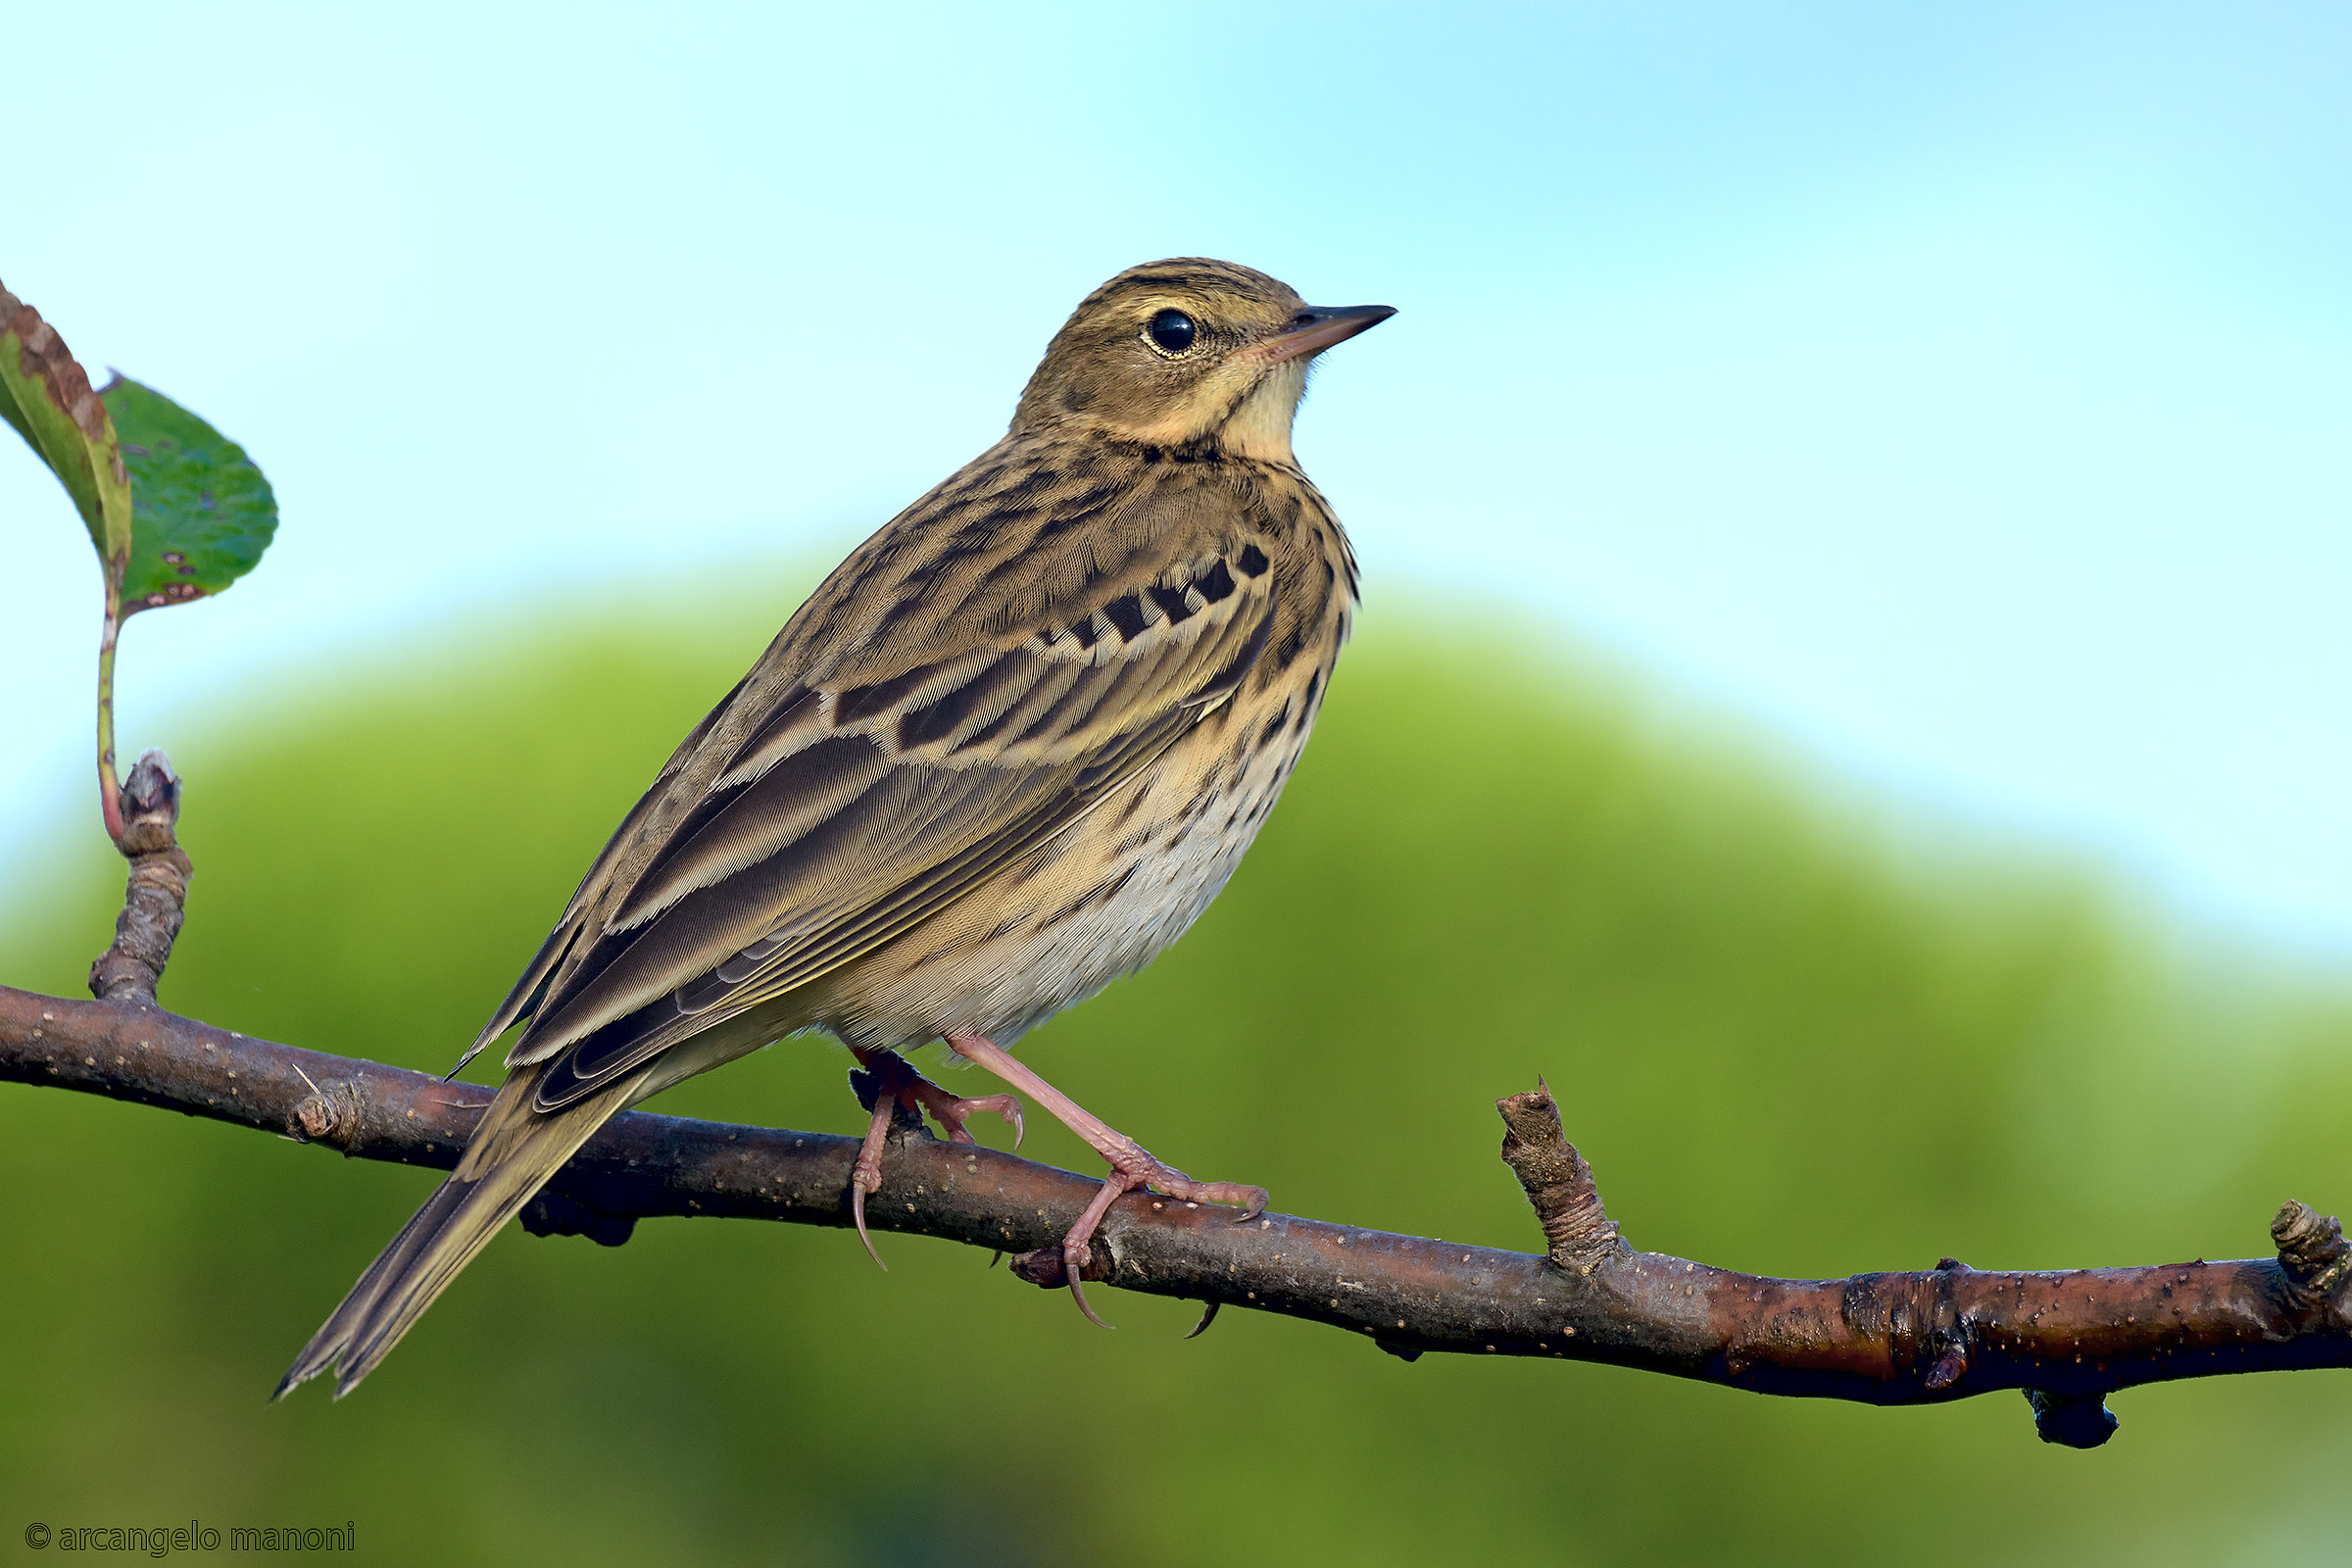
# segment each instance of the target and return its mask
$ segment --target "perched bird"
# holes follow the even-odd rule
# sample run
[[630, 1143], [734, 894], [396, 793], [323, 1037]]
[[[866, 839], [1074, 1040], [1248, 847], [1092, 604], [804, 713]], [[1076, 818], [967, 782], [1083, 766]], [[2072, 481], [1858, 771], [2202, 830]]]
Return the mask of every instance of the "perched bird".
[[333, 1366], [344, 1395], [375, 1366], [463, 1266], [609, 1117], [671, 1085], [804, 1030], [830, 1032], [881, 1082], [849, 1197], [861, 1236], [895, 1103], [929, 1111], [960, 1142], [974, 1113], [1021, 1114], [1010, 1095], [962, 1100], [929, 1083], [897, 1054], [937, 1039], [1047, 1107], [1106, 1158], [1112, 1175], [1062, 1244], [1074, 1295], [1095, 1227], [1117, 1196], [1136, 1187], [1258, 1212], [1261, 1189], [1191, 1179], [1079, 1107], [1008, 1054], [1024, 1031], [1152, 960], [1218, 893], [1264, 820], [1307, 739], [1356, 605], [1356, 566], [1336, 516], [1293, 458], [1292, 427], [1314, 356], [1395, 314], [1389, 307], [1312, 308], [1277, 279], [1228, 262], [1177, 258], [1125, 270], [1085, 298], [1051, 342], [1003, 439], [876, 532], [824, 581], [742, 680], [684, 741], [590, 868], [557, 926], [459, 1065], [521, 1021], [502, 1085], [453, 1173], [370, 1266], [290, 1367], [277, 1395]]

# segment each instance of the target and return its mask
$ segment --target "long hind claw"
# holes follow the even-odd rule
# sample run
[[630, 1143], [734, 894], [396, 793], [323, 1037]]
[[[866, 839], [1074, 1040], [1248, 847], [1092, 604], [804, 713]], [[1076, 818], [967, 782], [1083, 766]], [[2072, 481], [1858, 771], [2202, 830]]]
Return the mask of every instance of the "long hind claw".
[[880, 1157], [897, 1106], [895, 1099], [887, 1092], [876, 1096], [871, 1121], [854, 1166], [850, 1187], [850, 1200], [854, 1223], [862, 1244], [877, 1266], [887, 1272], [887, 1265], [879, 1256], [866, 1226], [864, 1206], [866, 1197], [881, 1186]]
[[1070, 1292], [1079, 1310], [1090, 1322], [1106, 1329], [1116, 1328], [1100, 1317], [1091, 1307], [1084, 1294], [1082, 1281], [1077, 1270], [1083, 1267], [1088, 1249], [1082, 1247], [1075, 1250], [1080, 1255], [1076, 1262], [1072, 1264], [1067, 1255], [1069, 1250], [1065, 1249], [1065, 1268], [1068, 1272]]
[[870, 1257], [881, 1270], [888, 1272], [888, 1266], [880, 1257], [865, 1224], [864, 1203], [867, 1189], [854, 1181], [851, 1196], [851, 1204], [855, 1225], [859, 1238]]
[[1062, 1240], [1060, 1250], [1068, 1287], [1078, 1308], [1089, 1321], [1106, 1329], [1111, 1327], [1091, 1308], [1083, 1290], [1083, 1270], [1091, 1259], [1090, 1240], [1104, 1214], [1118, 1198], [1143, 1183], [1125, 1171], [1114, 1170]]
[[967, 1099], [956, 1097], [927, 1079], [894, 1052], [861, 1050], [857, 1053], [862, 1070], [872, 1078], [873, 1113], [853, 1171], [850, 1194], [852, 1216], [862, 1245], [879, 1267], [887, 1270], [874, 1246], [865, 1224], [864, 1200], [881, 1186], [881, 1158], [895, 1116], [903, 1108], [918, 1121], [926, 1109], [946, 1131], [950, 1142], [973, 1146], [977, 1141], [965, 1125], [974, 1114], [1000, 1114], [1014, 1131], [1016, 1152], [1025, 1134], [1021, 1102], [1008, 1093]]

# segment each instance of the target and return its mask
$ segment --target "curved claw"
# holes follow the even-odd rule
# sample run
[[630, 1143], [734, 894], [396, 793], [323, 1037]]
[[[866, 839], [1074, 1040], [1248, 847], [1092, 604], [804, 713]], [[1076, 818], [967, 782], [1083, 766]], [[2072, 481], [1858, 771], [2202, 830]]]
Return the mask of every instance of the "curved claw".
[[1194, 1328], [1183, 1337], [1187, 1340], [1198, 1337], [1208, 1329], [1215, 1319], [1221, 1305], [1221, 1299], [1212, 1298], [1207, 1302], [1200, 1318]]
[[851, 1190], [851, 1205], [856, 1229], [870, 1257], [885, 1273], [889, 1267], [880, 1257], [867, 1230], [864, 1212], [864, 1200], [869, 1189], [863, 1183], [863, 1171], [854, 1175]]
[[1260, 1216], [1270, 1200], [1270, 1195], [1263, 1188], [1248, 1187], [1243, 1190], [1246, 1197], [1242, 1212], [1236, 1215], [1232, 1224], [1245, 1224]]
[[1018, 1150], [1025, 1135], [1025, 1124], [1020, 1102], [1008, 1093], [959, 1101], [956, 1107], [962, 1112], [956, 1123], [961, 1142], [969, 1143], [974, 1141], [964, 1128], [961, 1119], [975, 1113], [987, 1112], [999, 1115], [1010, 1126], [1015, 1135], [1014, 1150]]
[[1076, 1248], [1064, 1247], [1063, 1261], [1069, 1289], [1077, 1307], [1088, 1320], [1102, 1328], [1111, 1329], [1115, 1327], [1102, 1320], [1092, 1308], [1083, 1291], [1082, 1270], [1091, 1255], [1091, 1250], [1082, 1245]]

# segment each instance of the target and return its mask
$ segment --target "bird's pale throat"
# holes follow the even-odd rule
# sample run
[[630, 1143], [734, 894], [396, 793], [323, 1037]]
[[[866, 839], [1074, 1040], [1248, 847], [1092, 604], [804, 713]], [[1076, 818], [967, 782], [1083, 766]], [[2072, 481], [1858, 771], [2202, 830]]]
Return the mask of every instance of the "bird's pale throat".
[[1296, 414], [1307, 384], [1308, 361], [1297, 359], [1274, 366], [1244, 398], [1219, 431], [1220, 444], [1231, 454], [1271, 463], [1290, 464], [1294, 462], [1292, 439]]

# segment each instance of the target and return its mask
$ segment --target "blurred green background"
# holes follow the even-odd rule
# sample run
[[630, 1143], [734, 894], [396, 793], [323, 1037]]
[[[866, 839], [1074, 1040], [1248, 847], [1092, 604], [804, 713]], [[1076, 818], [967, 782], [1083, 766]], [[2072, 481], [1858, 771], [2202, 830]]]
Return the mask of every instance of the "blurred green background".
[[[2014, 1394], [1925, 1411], [1775, 1400], [1604, 1368], [1429, 1356], [1410, 1366], [1329, 1330], [1235, 1312], [1190, 1344], [1191, 1305], [1099, 1291], [1112, 1334], [959, 1247], [883, 1235], [884, 1275], [846, 1233], [739, 1222], [647, 1222], [626, 1248], [502, 1236], [357, 1396], [263, 1403], [283, 1365], [433, 1179], [172, 1114], [30, 1087], [0, 1086], [0, 1541], [20, 1554], [19, 1523], [356, 1524], [366, 1558], [462, 1563], [1625, 1562], [2340, 1561], [2352, 1422], [2341, 1373], [2208, 1381], [2120, 1395], [2118, 1438], [2088, 1454], [2041, 1446]], [[2352, 1004], [2311, 981], [2181, 933], [2099, 869], [1862, 797], [1627, 671], [1464, 607], [1374, 608], [1289, 794], [1227, 895], [1156, 967], [1032, 1036], [1022, 1054], [1090, 1106], [1197, 1174], [1262, 1182], [1290, 1211], [1531, 1250], [1540, 1239], [1496, 1152], [1493, 1100], [1545, 1075], [1634, 1242], [1737, 1268], [1804, 1276], [1933, 1264], [2041, 1268], [2258, 1253], [2281, 1199], [2352, 1205], [2341, 1126], [2352, 1100]], [[166, 1004], [243, 1032], [438, 1071], [473, 1034], [621, 811], [797, 599], [796, 595], [576, 599], [499, 638], [455, 625], [255, 691], [237, 710], [178, 714], [165, 737], [189, 782], [184, 834], [198, 872]], [[74, 996], [120, 902], [121, 866], [77, 818], [53, 863], [5, 899], [0, 980]], [[837, 1047], [803, 1040], [686, 1087], [659, 1108], [846, 1132], [859, 1122]], [[1092, 1170], [1075, 1141], [1034, 1116], [1031, 1153]]]

